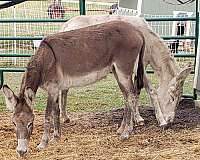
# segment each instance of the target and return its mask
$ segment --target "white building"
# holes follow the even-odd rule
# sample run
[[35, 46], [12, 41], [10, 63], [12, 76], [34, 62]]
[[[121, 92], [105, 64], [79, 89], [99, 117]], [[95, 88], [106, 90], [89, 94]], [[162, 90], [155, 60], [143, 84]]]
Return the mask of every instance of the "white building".
[[119, 0], [119, 6], [124, 8], [135, 9], [140, 9], [137, 7], [141, 7], [141, 14], [144, 15], [173, 15], [173, 12], [176, 11], [180, 11], [191, 12], [195, 13], [195, 10], [196, 0]]

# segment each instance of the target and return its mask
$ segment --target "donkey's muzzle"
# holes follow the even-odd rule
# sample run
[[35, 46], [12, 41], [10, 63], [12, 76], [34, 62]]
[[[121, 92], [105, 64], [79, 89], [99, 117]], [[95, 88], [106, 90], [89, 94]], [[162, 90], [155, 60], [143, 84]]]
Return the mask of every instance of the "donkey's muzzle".
[[25, 154], [27, 153], [27, 150], [17, 150], [17, 152], [21, 158], [22, 157], [26, 155]]
[[24, 156], [27, 152], [28, 147], [27, 149], [27, 147], [28, 143], [27, 145], [27, 140], [25, 139], [18, 139], [18, 145], [16, 149], [16, 150], [20, 157]]

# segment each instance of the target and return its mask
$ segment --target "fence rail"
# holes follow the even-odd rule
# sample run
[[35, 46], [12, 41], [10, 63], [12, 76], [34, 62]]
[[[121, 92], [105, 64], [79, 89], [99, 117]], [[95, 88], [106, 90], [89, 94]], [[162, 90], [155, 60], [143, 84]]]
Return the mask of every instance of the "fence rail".
[[[0, 23], [34, 23], [49, 22], [65, 22], [69, 20], [70, 19], [0, 19]], [[156, 21], [196, 21], [196, 17], [156, 17], [152, 18], [145, 18], [146, 21], [153, 21], [151, 22]]]
[[[0, 37], [0, 40], [41, 40], [44, 38], [42, 37]], [[196, 37], [194, 36], [161, 36], [161, 38], [165, 39], [163, 40], [178, 39], [196, 39]]]
[[30, 57], [34, 54], [5, 54], [1, 53], [0, 56], [1, 57]]
[[157, 21], [196, 21], [196, 17], [156, 17], [152, 18], [145, 18], [146, 21], [152, 21], [150, 22]]
[[38, 23], [53, 22], [65, 22], [69, 20], [70, 19], [0, 19], [0, 23]]
[[[191, 54], [185, 54], [184, 51], [186, 50], [182, 50], [183, 52], [184, 53], [174, 54], [174, 57], [180, 58], [184, 57], [193, 59], [195, 60], [196, 55], [198, 38], [199, 32], [199, 13], [197, 9], [196, 10], [196, 16], [194, 17], [159, 17], [145, 18], [146, 21], [151, 22], [163, 22], [167, 21], [172, 22], [177, 21], [191, 21], [196, 23], [195, 32], [193, 36], [193, 34], [188, 36], [161, 36], [164, 40], [173, 40], [171, 41], [178, 40], [182, 40], [186, 39], [190, 40], [194, 40], [195, 47], [191, 49], [195, 49], [195, 51], [193, 50], [189, 53], [193, 53]], [[70, 19], [16, 19], [18, 18], [10, 19], [5, 18], [1, 19], [0, 18], [0, 23], [5, 24], [5, 26], [10, 23], [10, 24], [14, 24], [33, 23], [39, 23], [37, 24], [46, 23], [63, 23], [69, 20]], [[0, 41], [8, 41], [12, 40], [16, 42], [17, 41], [24, 40], [28, 42], [28, 41], [37, 40], [41, 40], [44, 38], [40, 35], [44, 35], [42, 34], [38, 34], [37, 36], [27, 35], [27, 37], [18, 36], [17, 35], [5, 34], [8, 35], [4, 37], [0, 36]], [[2, 53], [1, 51], [0, 57], [3, 59], [7, 57], [30, 57], [33, 55], [31, 54], [26, 54], [29, 52], [25, 52], [23, 55], [21, 51], [20, 51], [19, 55], [14, 52], [9, 54], [7, 53]], [[25, 71], [25, 68], [0, 68], [0, 79], [3, 83], [3, 72], [21, 72]], [[82, 15], [86, 14], [86, 4], [85, 0], [79, 0], [79, 8], [75, 8], [76, 12], [77, 11], [79, 10], [81, 15]], [[195, 99], [196, 95], [195, 90], [193, 96], [185, 96], [187, 97], [191, 97]], [[198, 8], [198, 0], [196, 0], [196, 5]], [[149, 70], [151, 71], [146, 71], [149, 73], [153, 73], [153, 71]], [[194, 74], [194, 72], [191, 73]], [[169, 35], [171, 34], [166, 34]], [[32, 46], [32, 41], [31, 44]], [[171, 42], [174, 43], [176, 42]]]

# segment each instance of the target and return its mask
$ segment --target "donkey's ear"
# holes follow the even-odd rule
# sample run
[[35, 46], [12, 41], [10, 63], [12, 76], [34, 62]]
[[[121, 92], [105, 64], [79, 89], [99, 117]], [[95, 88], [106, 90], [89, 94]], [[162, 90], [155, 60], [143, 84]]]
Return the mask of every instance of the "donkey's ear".
[[176, 81], [185, 81], [185, 80], [190, 73], [192, 69], [192, 68], [191, 64], [187, 64], [179, 73], [176, 77]]
[[183, 88], [183, 83], [184, 85], [185, 80], [190, 73], [192, 69], [192, 68], [191, 64], [189, 64], [185, 66], [170, 82], [169, 87], [169, 89], [170, 87], [172, 92], [176, 92]]
[[34, 101], [35, 95], [34, 91], [29, 87], [27, 89], [26, 87], [24, 94], [26, 102], [27, 103], [29, 107], [33, 108]]
[[6, 106], [10, 111], [14, 111], [14, 109], [17, 103], [17, 97], [14, 93], [7, 85], [3, 85], [3, 91], [5, 98], [6, 102]]

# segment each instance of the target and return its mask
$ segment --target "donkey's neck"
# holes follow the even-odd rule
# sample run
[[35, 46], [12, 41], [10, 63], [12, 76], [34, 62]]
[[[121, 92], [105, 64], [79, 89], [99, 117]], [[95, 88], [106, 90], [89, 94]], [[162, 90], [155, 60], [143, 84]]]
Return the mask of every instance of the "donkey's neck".
[[28, 62], [27, 70], [24, 74], [23, 77], [20, 90], [20, 94], [24, 94], [25, 89], [30, 87], [36, 94], [37, 90], [41, 83], [41, 68], [37, 62], [33, 57], [29, 63]]
[[150, 53], [150, 60], [149, 62], [158, 78], [159, 82], [159, 85], [167, 85], [171, 80], [173, 78], [176, 76], [179, 70], [179, 69], [176, 65], [176, 64], [175, 60], [173, 56], [166, 45], [155, 33], [151, 32], [151, 35], [153, 36], [149, 36], [149, 40], [153, 43], [150, 44], [152, 45], [147, 48]]

